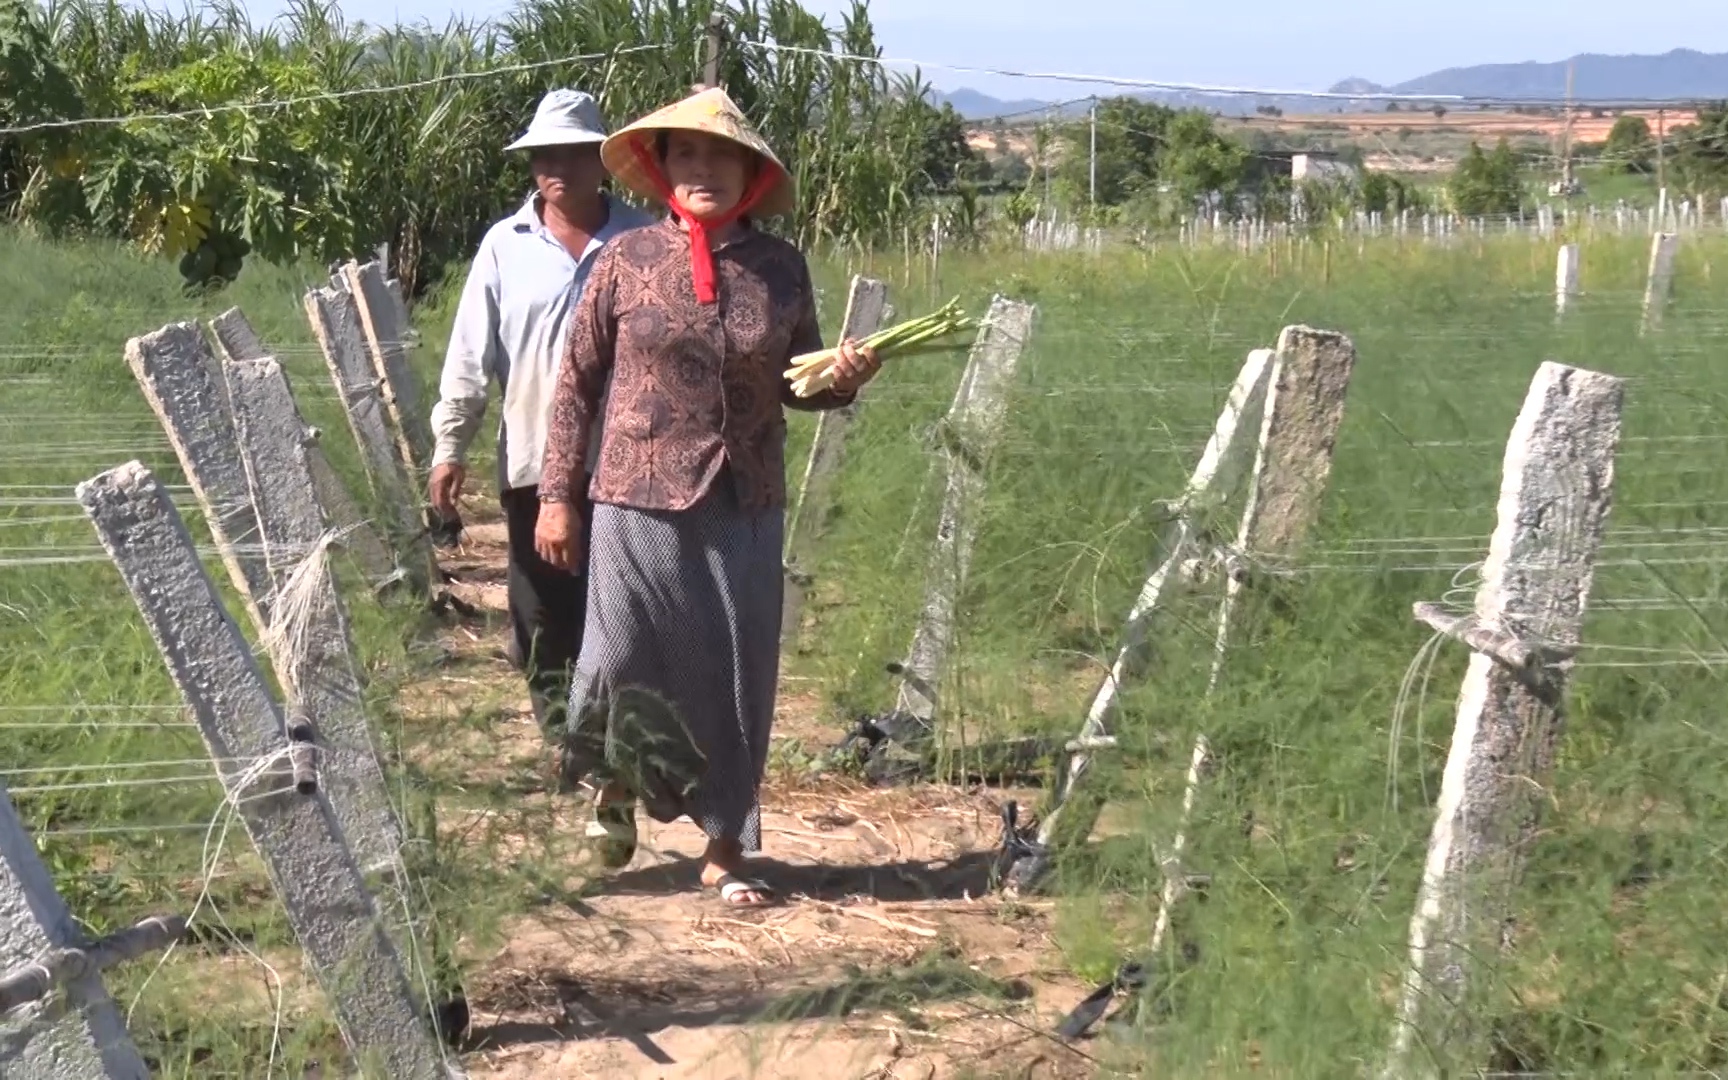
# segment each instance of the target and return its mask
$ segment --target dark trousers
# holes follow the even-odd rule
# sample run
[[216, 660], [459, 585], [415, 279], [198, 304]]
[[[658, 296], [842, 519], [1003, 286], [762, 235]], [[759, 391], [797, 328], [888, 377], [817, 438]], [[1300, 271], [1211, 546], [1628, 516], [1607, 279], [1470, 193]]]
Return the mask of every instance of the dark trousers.
[[[511, 662], [525, 674], [536, 719], [549, 731], [562, 730], [571, 676], [581, 648], [586, 612], [587, 574], [561, 570], [544, 561], [534, 549], [534, 535], [540, 508], [537, 487], [505, 489], [499, 496], [505, 517], [508, 550], [507, 573], [507, 599], [510, 624], [509, 653]], [[592, 504], [585, 497], [579, 506], [584, 538], [592, 518]]]

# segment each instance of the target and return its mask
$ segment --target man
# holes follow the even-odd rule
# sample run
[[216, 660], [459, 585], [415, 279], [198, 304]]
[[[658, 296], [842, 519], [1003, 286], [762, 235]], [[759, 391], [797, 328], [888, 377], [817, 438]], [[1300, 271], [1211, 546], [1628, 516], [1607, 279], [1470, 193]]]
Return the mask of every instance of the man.
[[528, 152], [535, 189], [518, 211], [494, 225], [482, 240], [459, 302], [431, 421], [436, 441], [430, 479], [430, 501], [445, 521], [456, 521], [469, 448], [487, 409], [489, 380], [497, 379], [502, 398], [498, 453], [500, 499], [506, 522], [511, 662], [525, 673], [536, 718], [546, 727], [558, 726], [564, 713], [570, 669], [579, 651], [585, 616], [586, 582], [582, 570], [563, 571], [542, 560], [534, 549], [542, 452], [569, 319], [600, 249], [618, 234], [653, 220], [600, 190], [606, 175], [598, 150], [606, 134], [595, 99], [577, 90], [557, 89], [544, 96], [525, 134], [505, 149]]

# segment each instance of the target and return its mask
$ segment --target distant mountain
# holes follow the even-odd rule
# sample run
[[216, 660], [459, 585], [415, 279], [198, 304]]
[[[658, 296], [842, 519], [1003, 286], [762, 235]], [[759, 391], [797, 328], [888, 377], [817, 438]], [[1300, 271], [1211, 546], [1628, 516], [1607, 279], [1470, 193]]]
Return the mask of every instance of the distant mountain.
[[1579, 101], [1626, 102], [1661, 99], [1728, 99], [1728, 54], [1707, 54], [1687, 49], [1677, 49], [1661, 56], [1618, 56], [1587, 54], [1555, 63], [1494, 64], [1444, 70], [1394, 86], [1396, 93], [1450, 95], [1526, 100], [1560, 100], [1565, 98], [1568, 62], [1575, 65], [1574, 94]]
[[1358, 78], [1348, 78], [1330, 87], [1328, 92], [1332, 94], [1359, 95], [1363, 96], [1387, 93], [1387, 89], [1366, 79]]
[[[1657, 56], [1587, 54], [1552, 63], [1491, 64], [1447, 69], [1388, 87], [1360, 78], [1345, 79], [1327, 91], [1345, 98], [1275, 97], [1150, 92], [1139, 96], [1177, 107], [1194, 107], [1231, 115], [1249, 115], [1261, 108], [1293, 113], [1379, 111], [1385, 104], [1369, 96], [1386, 93], [1526, 101], [1563, 100], [1566, 94], [1567, 63], [1575, 64], [1574, 95], [1581, 102], [1635, 103], [1643, 100], [1684, 99], [1728, 100], [1728, 54], [1706, 54], [1685, 48]], [[949, 101], [965, 119], [977, 121], [1034, 114], [1050, 105], [1038, 100], [1004, 101], [964, 88], [937, 99]], [[1070, 116], [1084, 115], [1086, 107], [1083, 103], [1063, 110]]]
[[1038, 113], [1051, 107], [1048, 102], [1034, 99], [1010, 100], [1000, 100], [974, 90], [963, 88], [950, 93], [933, 91], [932, 97], [937, 105], [950, 104], [963, 117], [969, 120], [989, 119]]

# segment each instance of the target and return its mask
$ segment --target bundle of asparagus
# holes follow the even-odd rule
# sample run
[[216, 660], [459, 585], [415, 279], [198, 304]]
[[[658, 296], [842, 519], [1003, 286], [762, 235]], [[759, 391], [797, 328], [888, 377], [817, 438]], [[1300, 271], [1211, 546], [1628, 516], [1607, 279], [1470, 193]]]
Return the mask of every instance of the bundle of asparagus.
[[[958, 334], [977, 331], [979, 322], [961, 313], [957, 297], [937, 311], [877, 332], [857, 344], [872, 346], [880, 360], [943, 350], [953, 346], [942, 339]], [[839, 352], [836, 347], [797, 356], [783, 375], [792, 382], [794, 393], [801, 398], [807, 398], [833, 385]]]

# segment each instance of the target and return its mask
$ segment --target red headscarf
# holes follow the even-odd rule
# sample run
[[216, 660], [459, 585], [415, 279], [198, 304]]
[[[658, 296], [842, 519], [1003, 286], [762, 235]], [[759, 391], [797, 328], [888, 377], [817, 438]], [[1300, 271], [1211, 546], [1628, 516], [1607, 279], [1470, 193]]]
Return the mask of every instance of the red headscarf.
[[705, 221], [698, 218], [679, 202], [664, 174], [663, 165], [644, 142], [637, 142], [631, 147], [644, 173], [673, 213], [685, 225], [691, 244], [692, 278], [698, 302], [702, 304], [717, 303], [717, 287], [710, 236], [710, 231], [724, 228], [746, 214], [772, 191], [781, 178], [773, 166], [764, 161], [756, 176], [737, 204], [723, 214]]

